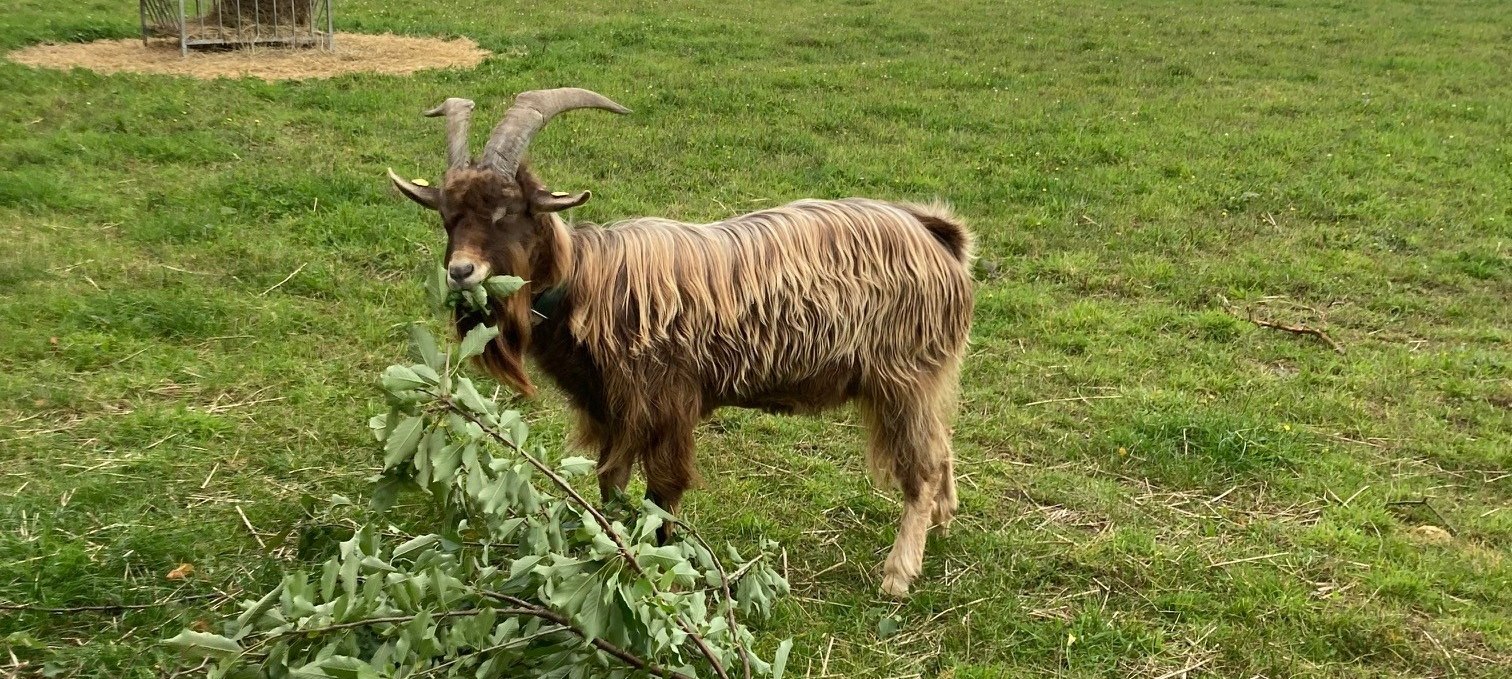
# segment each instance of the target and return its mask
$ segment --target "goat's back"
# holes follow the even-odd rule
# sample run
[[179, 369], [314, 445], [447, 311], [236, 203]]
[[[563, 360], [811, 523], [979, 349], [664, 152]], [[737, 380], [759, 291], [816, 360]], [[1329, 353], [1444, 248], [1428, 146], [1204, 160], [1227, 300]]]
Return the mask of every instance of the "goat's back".
[[651, 217], [574, 231], [575, 266], [570, 281], [574, 302], [571, 331], [602, 363], [652, 366], [658, 374], [693, 376], [724, 400], [819, 379], [899, 380], [957, 360], [966, 342], [972, 315], [971, 233], [948, 209], [854, 198], [834, 201], [804, 200], [710, 224], [694, 225]]

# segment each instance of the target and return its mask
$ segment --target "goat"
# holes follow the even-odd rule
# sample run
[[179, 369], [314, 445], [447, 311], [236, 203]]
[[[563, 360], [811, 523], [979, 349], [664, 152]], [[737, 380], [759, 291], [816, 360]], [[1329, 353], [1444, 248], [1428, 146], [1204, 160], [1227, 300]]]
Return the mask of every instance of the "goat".
[[424, 115], [446, 117], [449, 166], [439, 187], [417, 185], [388, 171], [400, 193], [441, 216], [447, 235], [448, 285], [462, 290], [495, 274], [512, 274], [528, 281], [525, 290], [492, 303], [492, 320], [472, 312], [457, 312], [458, 332], [491, 320], [501, 332], [478, 360], [484, 369], [528, 398], [536, 392], [522, 365], [526, 355], [565, 392], [576, 418], [575, 443], [598, 453], [598, 481], [605, 501], [624, 489], [637, 462], [647, 478], [647, 498], [673, 514], [695, 478], [694, 427], [720, 406], [747, 407], [775, 413], [813, 413], [855, 401], [869, 433], [868, 468], [876, 482], [900, 486], [905, 503], [895, 543], [883, 566], [883, 591], [903, 597], [922, 568], [924, 544], [932, 522], [946, 531], [957, 508], [950, 435], [960, 368], [973, 314], [972, 233], [947, 208], [864, 199], [804, 200], [701, 226], [648, 216], [594, 228], [570, 228], [556, 213], [586, 203], [591, 193], [553, 193], [522, 160], [528, 144], [554, 115], [586, 107], [624, 114], [630, 111], [602, 95], [577, 87], [520, 93], [475, 161], [469, 158], [466, 134], [474, 102], [452, 97]]

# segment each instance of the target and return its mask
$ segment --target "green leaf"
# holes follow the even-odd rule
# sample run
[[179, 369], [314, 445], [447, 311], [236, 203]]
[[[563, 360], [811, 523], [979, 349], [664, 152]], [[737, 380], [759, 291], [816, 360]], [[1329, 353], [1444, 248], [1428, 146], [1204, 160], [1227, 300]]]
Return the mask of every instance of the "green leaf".
[[415, 454], [421, 439], [423, 424], [422, 418], [415, 416], [408, 416], [397, 425], [385, 444], [385, 469], [390, 469], [406, 461]]
[[363, 556], [360, 562], [362, 566], [373, 570], [385, 572], [398, 572], [398, 570], [388, 563], [374, 556]]
[[379, 679], [381, 675], [376, 672], [365, 662], [357, 658], [341, 655], [331, 655], [318, 659], [314, 662], [292, 670], [290, 676], [299, 677], [328, 677], [334, 679]]
[[421, 364], [415, 364], [408, 367], [423, 381], [429, 386], [433, 386], [439, 384], [441, 380], [440, 374], [429, 366]]
[[894, 635], [901, 630], [902, 626], [901, 620], [893, 616], [887, 616], [880, 619], [877, 626], [877, 630], [879, 639], [886, 639]]
[[439, 483], [451, 483], [461, 460], [463, 444], [456, 443], [442, 447], [439, 451], [433, 451], [431, 459], [432, 471], [432, 478]]
[[599, 580], [590, 573], [578, 573], [556, 587], [549, 598], [553, 607], [571, 617], [577, 622], [587, 641], [597, 638], [603, 630], [604, 615], [600, 601], [602, 599]]
[[793, 645], [793, 639], [789, 638], [784, 640], [780, 643], [773, 660], [771, 664], [771, 679], [782, 679], [791, 649]]
[[321, 583], [321, 596], [322, 600], [328, 601], [332, 599], [335, 593], [335, 587], [340, 567], [339, 559], [330, 559], [323, 564]]
[[370, 510], [381, 513], [388, 511], [395, 504], [399, 492], [411, 484], [407, 480], [390, 476], [386, 476], [381, 479], [376, 486], [370, 502]]
[[502, 298], [510, 296], [520, 289], [526, 283], [523, 279], [513, 276], [505, 276], [501, 275], [488, 278], [483, 282], [483, 286], [491, 295]]
[[241, 638], [253, 630], [259, 618], [276, 604], [283, 593], [286, 585], [281, 581], [275, 588], [271, 590], [245, 611], [236, 619], [237, 639]]
[[382, 384], [385, 389], [393, 393], [415, 390], [430, 386], [423, 380], [413, 370], [405, 366], [396, 364], [388, 367], [384, 372], [382, 378]]
[[476, 415], [485, 416], [489, 415], [491, 402], [484, 399], [478, 392], [470, 380], [466, 378], [459, 378], [455, 388], [455, 394], [462, 404]]
[[426, 365], [436, 371], [445, 371], [444, 359], [438, 348], [435, 338], [427, 328], [415, 322], [409, 326], [408, 331], [412, 347], [417, 357]]
[[510, 564], [509, 577], [512, 579], [533, 568], [545, 557], [540, 554], [532, 554], [513, 560]]
[[389, 431], [389, 415], [375, 415], [368, 419], [368, 425], [377, 440], [381, 442], [387, 438]]
[[173, 638], [164, 640], [164, 644], [180, 648], [185, 652], [198, 657], [230, 657], [242, 653], [242, 648], [236, 641], [220, 635], [198, 632], [185, 629]]
[[407, 555], [413, 552], [430, 546], [440, 541], [439, 536], [432, 534], [417, 537], [407, 541], [394, 549], [392, 553], [392, 558], [399, 558]]
[[458, 360], [461, 361], [482, 354], [489, 343], [499, 335], [499, 329], [495, 326], [479, 324], [467, 332], [460, 346]]
[[448, 286], [448, 274], [445, 265], [438, 264], [431, 272], [425, 282], [425, 287], [432, 304], [437, 307], [442, 307], [446, 305], [451, 292]]
[[595, 468], [596, 464], [593, 460], [579, 456], [573, 456], [561, 460], [558, 464], [559, 472], [566, 476], [576, 476], [585, 474], [591, 471]]

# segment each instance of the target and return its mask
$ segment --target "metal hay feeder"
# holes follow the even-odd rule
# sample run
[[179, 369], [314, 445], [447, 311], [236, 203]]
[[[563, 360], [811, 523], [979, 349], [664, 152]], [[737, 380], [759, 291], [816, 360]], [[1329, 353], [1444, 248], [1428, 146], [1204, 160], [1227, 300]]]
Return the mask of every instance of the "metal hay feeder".
[[187, 56], [190, 48], [235, 48], [255, 46], [318, 47], [330, 50], [333, 44], [332, 0], [140, 0], [142, 35], [144, 45], [153, 40], [176, 40], [183, 55]]

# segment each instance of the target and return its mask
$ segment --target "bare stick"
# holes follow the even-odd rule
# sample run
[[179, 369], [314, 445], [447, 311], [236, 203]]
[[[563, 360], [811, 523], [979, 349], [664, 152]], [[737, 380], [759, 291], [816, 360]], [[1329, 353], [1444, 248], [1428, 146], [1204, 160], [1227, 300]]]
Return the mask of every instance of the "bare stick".
[[1185, 674], [1201, 667], [1213, 659], [1209, 657], [1183, 668], [1160, 675], [1157, 679], [1170, 679], [1177, 676], [1184, 676]]
[[1244, 558], [1225, 561], [1217, 563], [1211, 564], [1209, 568], [1217, 568], [1225, 566], [1262, 560], [1270, 559], [1291, 554], [1289, 552], [1279, 552], [1257, 556]]
[[258, 294], [259, 297], [264, 296], [285, 284], [306, 267], [308, 263], [302, 263], [302, 264], [281, 281]]
[[1275, 329], [1296, 334], [1307, 335], [1316, 337], [1327, 343], [1336, 353], [1345, 354], [1343, 347], [1321, 330], [1303, 325], [1291, 325], [1255, 318], [1252, 314], [1248, 317], [1249, 321], [1260, 327]]
[[1123, 398], [1122, 394], [1116, 395], [1080, 396], [1073, 397], [1049, 399], [1022, 404], [1026, 407], [1051, 403], [1077, 401], [1082, 401], [1084, 402], [1097, 399], [1114, 399]]
[[1319, 329], [1300, 324], [1292, 325], [1256, 318], [1253, 309], [1249, 309], [1247, 314], [1241, 316], [1227, 299], [1221, 296], [1220, 300], [1225, 309], [1231, 314], [1244, 319], [1260, 327], [1274, 329], [1291, 333], [1316, 337], [1329, 345], [1336, 353], [1345, 354], [1344, 348], [1323, 331]]
[[1452, 535], [1457, 536], [1457, 532], [1449, 522], [1446, 517], [1435, 508], [1430, 502], [1430, 498], [1425, 497], [1417, 500], [1408, 500], [1390, 501], [1385, 503], [1385, 507], [1408, 506], [1422, 506], [1426, 508], [1435, 515], [1442, 524], [1445, 529]]
[[114, 604], [92, 605], [69, 607], [47, 607], [25, 604], [0, 604], [0, 610], [60, 614], [87, 612], [113, 612], [129, 610], [139, 610], [160, 607], [176, 602], [221, 597], [220, 593], [195, 595], [142, 604]]
[[266, 550], [267, 546], [244, 512], [239, 505], [235, 505], [235, 510], [240, 516], [244, 524], [262, 549]]

